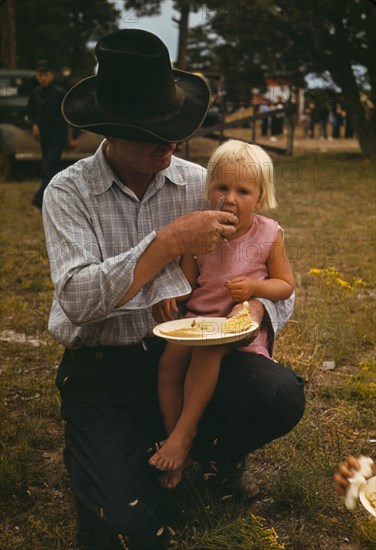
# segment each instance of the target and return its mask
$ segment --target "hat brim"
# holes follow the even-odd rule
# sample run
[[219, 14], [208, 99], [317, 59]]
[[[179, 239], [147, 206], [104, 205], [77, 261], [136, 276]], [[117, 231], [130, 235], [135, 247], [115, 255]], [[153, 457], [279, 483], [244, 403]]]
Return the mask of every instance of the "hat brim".
[[173, 69], [175, 84], [182, 98], [179, 107], [172, 112], [157, 117], [137, 118], [114, 116], [104, 111], [98, 103], [96, 91], [96, 76], [85, 78], [74, 86], [65, 96], [62, 103], [62, 112], [65, 119], [72, 126], [109, 137], [139, 141], [160, 141], [173, 143], [187, 140], [197, 131], [204, 121], [209, 107], [210, 91], [205, 81], [200, 77], [191, 73]]

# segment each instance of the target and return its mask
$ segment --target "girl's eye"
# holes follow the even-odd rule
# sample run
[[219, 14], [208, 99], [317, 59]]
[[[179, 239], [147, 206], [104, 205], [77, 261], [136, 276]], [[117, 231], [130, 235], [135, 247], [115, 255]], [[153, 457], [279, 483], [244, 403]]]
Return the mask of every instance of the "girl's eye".
[[217, 190], [220, 191], [225, 191], [227, 190], [227, 186], [223, 184], [218, 184], [216, 187]]
[[244, 195], [248, 195], [250, 193], [248, 189], [240, 189], [239, 192], [239, 194]]

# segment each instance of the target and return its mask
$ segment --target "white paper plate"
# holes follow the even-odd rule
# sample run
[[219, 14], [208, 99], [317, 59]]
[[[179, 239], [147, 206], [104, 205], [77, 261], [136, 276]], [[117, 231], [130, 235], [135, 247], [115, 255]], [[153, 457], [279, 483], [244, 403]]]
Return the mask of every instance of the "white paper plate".
[[251, 327], [247, 330], [234, 333], [225, 333], [223, 329], [223, 325], [227, 319], [224, 317], [212, 317], [208, 318], [200, 319], [205, 321], [205, 329], [202, 329], [197, 335], [186, 337], [170, 335], [162, 333], [161, 330], [167, 332], [179, 329], [185, 329], [190, 328], [193, 320], [192, 318], [181, 319], [167, 322], [157, 325], [153, 331], [155, 335], [163, 338], [173, 343], [192, 346], [203, 346], [225, 344], [242, 340], [258, 329], [258, 323], [253, 321]]
[[[370, 514], [376, 517], [376, 476], [375, 476], [368, 479], [365, 484], [362, 485], [359, 492], [359, 497], [362, 504]], [[374, 505], [373, 507], [371, 503], [370, 498], [372, 494]]]

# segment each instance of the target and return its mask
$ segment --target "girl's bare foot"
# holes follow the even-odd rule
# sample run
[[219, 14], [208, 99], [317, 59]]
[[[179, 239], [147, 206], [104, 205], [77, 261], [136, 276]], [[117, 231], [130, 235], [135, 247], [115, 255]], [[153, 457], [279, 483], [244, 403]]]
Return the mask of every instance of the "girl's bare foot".
[[184, 471], [189, 465], [191, 462], [191, 460], [188, 456], [184, 461], [182, 465], [177, 470], [171, 471], [167, 471], [160, 475], [159, 480], [161, 487], [168, 489], [174, 489], [180, 482], [182, 478]]
[[167, 471], [160, 475], [159, 480], [159, 482], [162, 488], [169, 489], [173, 489], [180, 483], [184, 471], [184, 467], [182, 465], [181, 467], [174, 471]]
[[184, 439], [171, 434], [163, 445], [149, 460], [149, 464], [163, 471], [176, 471], [183, 466], [191, 448], [193, 439], [188, 438]]

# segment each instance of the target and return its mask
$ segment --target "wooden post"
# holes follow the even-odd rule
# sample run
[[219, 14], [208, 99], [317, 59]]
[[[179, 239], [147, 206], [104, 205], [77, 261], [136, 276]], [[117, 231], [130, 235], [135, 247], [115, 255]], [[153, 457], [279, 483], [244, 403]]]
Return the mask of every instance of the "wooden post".
[[286, 151], [287, 155], [292, 156], [293, 154], [293, 149], [294, 131], [295, 127], [294, 114], [291, 110], [288, 116], [288, 128], [287, 143], [287, 147]]
[[[256, 127], [257, 123], [256, 120], [254, 120], [250, 123], [252, 126], [252, 134], [251, 138], [254, 143], [256, 142]], [[256, 115], [259, 109], [254, 106], [253, 107], [252, 111], [252, 115]]]

